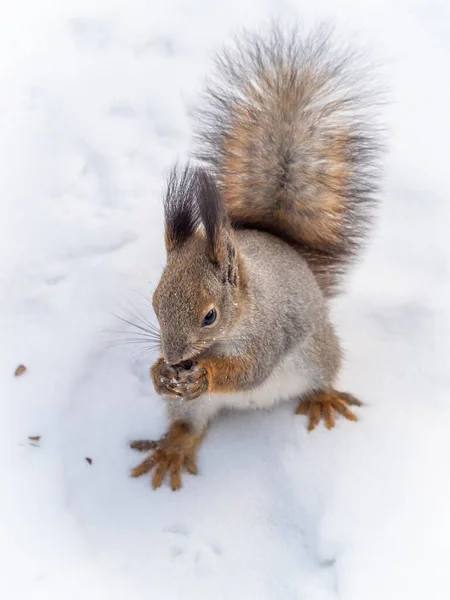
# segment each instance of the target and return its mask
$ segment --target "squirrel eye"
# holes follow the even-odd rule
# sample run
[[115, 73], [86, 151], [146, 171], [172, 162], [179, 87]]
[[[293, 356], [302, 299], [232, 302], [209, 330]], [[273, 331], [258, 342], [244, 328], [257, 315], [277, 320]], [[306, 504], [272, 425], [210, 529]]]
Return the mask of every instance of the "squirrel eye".
[[216, 319], [217, 314], [215, 309], [213, 308], [207, 313], [203, 319], [202, 323], [202, 327], [208, 326], [214, 323]]

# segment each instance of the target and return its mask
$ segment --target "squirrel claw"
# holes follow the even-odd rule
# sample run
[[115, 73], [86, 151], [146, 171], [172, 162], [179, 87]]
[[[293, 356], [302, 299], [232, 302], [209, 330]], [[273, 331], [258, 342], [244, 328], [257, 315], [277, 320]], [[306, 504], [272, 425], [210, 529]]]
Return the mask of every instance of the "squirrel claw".
[[326, 391], [315, 392], [306, 396], [300, 400], [295, 413], [309, 416], [308, 431], [313, 431], [322, 418], [327, 429], [332, 429], [335, 424], [335, 412], [351, 421], [358, 421], [357, 417], [348, 406], [362, 406], [362, 403], [351, 395], [347, 393], [332, 390]]

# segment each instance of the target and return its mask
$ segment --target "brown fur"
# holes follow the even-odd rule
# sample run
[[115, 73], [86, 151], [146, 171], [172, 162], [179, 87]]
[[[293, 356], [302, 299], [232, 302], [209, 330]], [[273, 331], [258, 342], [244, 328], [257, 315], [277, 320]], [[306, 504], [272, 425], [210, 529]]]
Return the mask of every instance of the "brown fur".
[[242, 381], [251, 380], [255, 366], [255, 357], [251, 354], [244, 356], [230, 356], [212, 355], [199, 358], [196, 363], [185, 368], [181, 365], [168, 365], [163, 358], [159, 358], [151, 368], [151, 376], [155, 389], [158, 394], [174, 398], [181, 398], [185, 401], [190, 401], [206, 393], [221, 393], [234, 392], [242, 388]]
[[242, 388], [242, 380], [251, 380], [252, 372], [255, 367], [255, 358], [250, 355], [240, 355], [238, 356], [211, 356], [198, 359], [198, 366], [205, 370], [208, 386], [208, 392], [213, 393], [221, 393], [234, 392]]

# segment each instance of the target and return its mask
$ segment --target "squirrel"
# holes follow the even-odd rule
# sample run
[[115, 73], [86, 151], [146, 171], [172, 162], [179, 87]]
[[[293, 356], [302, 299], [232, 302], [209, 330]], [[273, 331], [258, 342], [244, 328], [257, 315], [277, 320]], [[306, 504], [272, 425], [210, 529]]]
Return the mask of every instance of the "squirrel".
[[131, 472], [135, 477], [151, 472], [153, 488], [160, 487], [167, 473], [173, 490], [181, 487], [183, 470], [197, 474], [196, 455], [210, 420], [222, 409], [268, 408], [282, 401], [297, 403], [295, 413], [308, 416], [308, 429], [313, 430], [322, 418], [327, 428], [333, 428], [336, 414], [356, 422], [352, 407], [362, 405], [354, 396], [334, 389], [342, 358], [340, 343], [329, 317], [328, 301], [338, 292], [342, 276], [364, 244], [376, 207], [381, 153], [380, 130], [377, 124], [377, 94], [363, 83], [368, 73], [357, 70], [358, 55], [333, 44], [333, 35], [321, 28], [306, 36], [274, 26], [265, 35], [245, 33], [217, 57], [217, 70], [209, 84], [197, 118], [195, 162], [171, 171], [164, 200], [167, 262], [153, 297], [153, 306], [160, 328], [160, 356], [150, 370], [154, 388], [167, 402], [170, 428], [160, 441], [136, 440], [130, 447], [150, 454]]

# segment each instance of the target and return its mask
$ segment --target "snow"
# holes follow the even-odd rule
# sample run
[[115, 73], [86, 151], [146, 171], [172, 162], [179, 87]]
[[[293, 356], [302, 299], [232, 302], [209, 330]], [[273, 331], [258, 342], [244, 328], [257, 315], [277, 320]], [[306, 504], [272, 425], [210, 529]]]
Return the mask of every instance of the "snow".
[[[219, 0], [149, 2], [142, 0], [70, 0], [4, 3], [0, 25], [0, 332], [0, 464], [2, 476], [0, 499], [0, 598], [14, 599], [187, 599], [379, 600], [448, 599], [450, 595], [450, 430], [449, 375], [450, 327], [448, 159], [450, 89], [447, 76], [450, 53], [450, 6], [442, 0], [293, 1]], [[175, 494], [165, 487], [154, 493], [147, 479], [132, 480], [127, 473], [140, 458], [126, 445], [134, 438], [160, 436], [166, 427], [164, 408], [147, 379], [151, 357], [117, 342], [119, 325], [112, 313], [150, 310], [147, 302], [164, 261], [160, 194], [168, 166], [189, 149], [189, 111], [208, 71], [210, 54], [238, 27], [261, 25], [271, 17], [336, 21], [339, 31], [369, 41], [386, 64], [392, 103], [386, 110], [390, 146], [381, 215], [369, 251], [348, 280], [347, 293], [333, 305], [334, 317], [348, 356], [339, 384], [365, 401], [357, 424], [339, 420], [334, 431], [306, 432], [305, 421], [285, 405], [272, 412], [226, 415], [214, 423], [199, 454], [199, 476], [185, 476], [183, 489]], [[13, 377], [20, 362], [28, 368], [22, 376]], [[42, 436], [31, 446], [28, 436]]]

